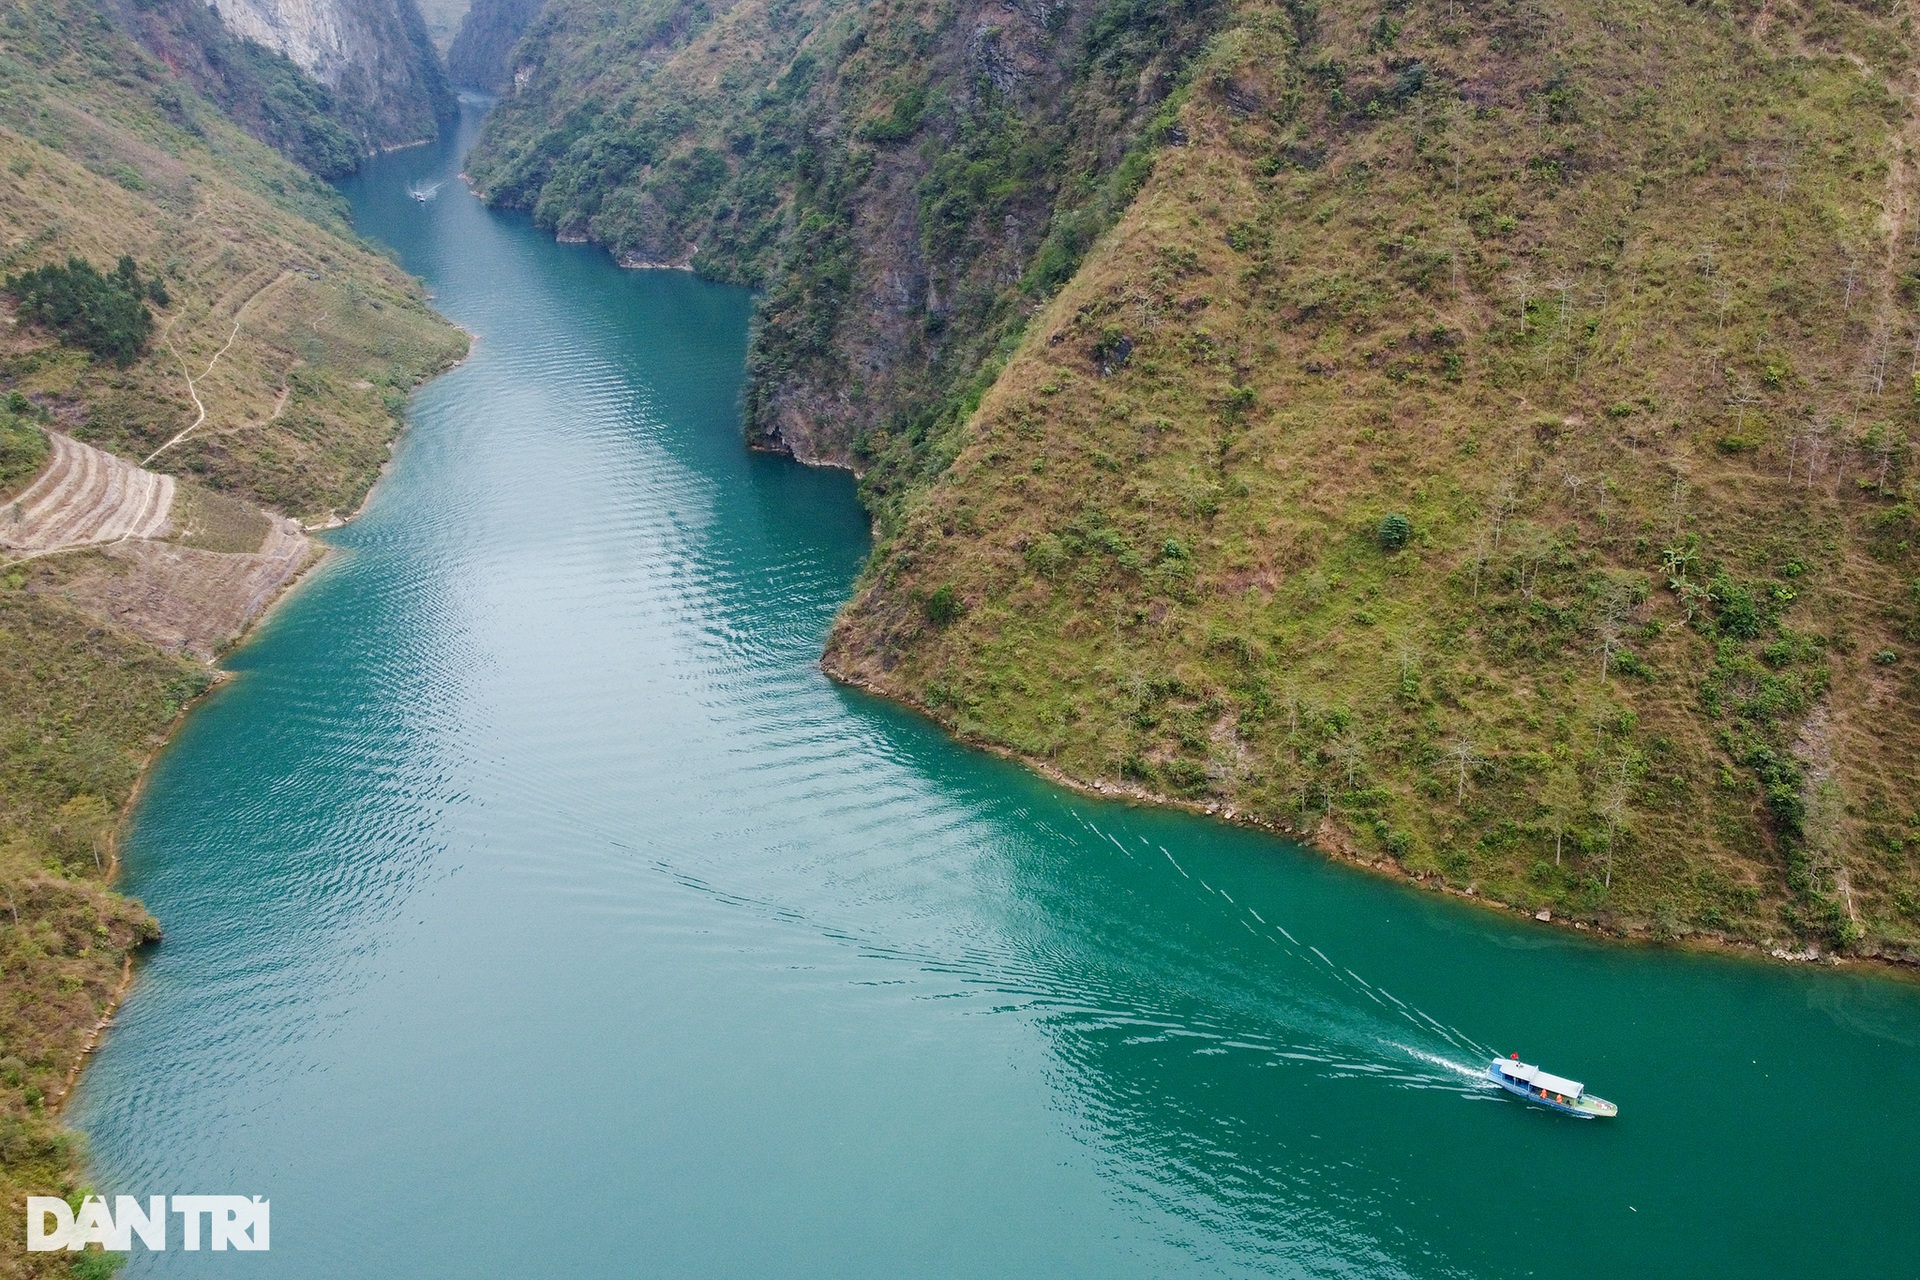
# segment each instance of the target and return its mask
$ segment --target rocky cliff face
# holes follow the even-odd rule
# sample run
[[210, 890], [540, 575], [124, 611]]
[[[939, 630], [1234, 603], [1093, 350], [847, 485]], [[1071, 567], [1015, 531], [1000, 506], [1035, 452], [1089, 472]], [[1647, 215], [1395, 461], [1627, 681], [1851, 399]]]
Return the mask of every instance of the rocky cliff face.
[[354, 105], [345, 103], [282, 54], [229, 31], [203, 0], [105, 0], [104, 8], [137, 43], [252, 134], [314, 174], [330, 178], [354, 171], [367, 147]]
[[454, 99], [415, 0], [216, 0], [211, 6], [229, 31], [279, 53], [327, 88], [346, 109], [360, 142], [373, 149], [427, 139], [436, 135], [439, 121], [453, 113]]
[[524, 207], [559, 234], [598, 240], [626, 264], [684, 266], [766, 290], [752, 358], [749, 422], [757, 442], [806, 459], [858, 465], [881, 515], [944, 457], [934, 438], [955, 428], [974, 382], [1128, 199], [1143, 173], [1143, 148], [1178, 84], [1180, 66], [1217, 23], [1215, 0], [963, 1], [933, 10], [894, 1], [741, 0], [731, 5], [639, 0], [613, 21], [587, 0], [550, 0], [517, 48], [514, 80], [468, 170], [492, 200]]
[[447, 70], [457, 83], [482, 90], [497, 91], [506, 88], [512, 76], [508, 58], [514, 47], [545, 5], [545, 0], [474, 0], [447, 53]]

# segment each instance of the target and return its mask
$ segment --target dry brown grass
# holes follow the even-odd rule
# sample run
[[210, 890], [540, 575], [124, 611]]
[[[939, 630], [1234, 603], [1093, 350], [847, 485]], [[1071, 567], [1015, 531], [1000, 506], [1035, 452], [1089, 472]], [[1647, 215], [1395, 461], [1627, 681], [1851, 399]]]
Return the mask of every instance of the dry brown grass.
[[240, 499], [192, 484], [183, 484], [177, 491], [173, 513], [173, 530], [170, 539], [182, 546], [219, 553], [252, 553], [259, 549], [269, 527], [268, 519], [257, 506]]

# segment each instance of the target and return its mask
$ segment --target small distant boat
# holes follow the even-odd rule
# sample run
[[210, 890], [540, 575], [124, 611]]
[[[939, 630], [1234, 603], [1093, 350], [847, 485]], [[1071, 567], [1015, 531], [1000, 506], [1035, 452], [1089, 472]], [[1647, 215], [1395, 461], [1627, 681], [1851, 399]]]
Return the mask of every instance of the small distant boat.
[[1502, 1087], [1534, 1103], [1584, 1119], [1609, 1118], [1618, 1115], [1618, 1105], [1587, 1093], [1583, 1084], [1547, 1073], [1537, 1066], [1521, 1063], [1516, 1053], [1510, 1060], [1494, 1059], [1489, 1068], [1489, 1078]]
[[408, 189], [409, 195], [417, 202], [424, 203], [434, 198], [442, 183], [436, 183], [429, 186], [413, 186]]

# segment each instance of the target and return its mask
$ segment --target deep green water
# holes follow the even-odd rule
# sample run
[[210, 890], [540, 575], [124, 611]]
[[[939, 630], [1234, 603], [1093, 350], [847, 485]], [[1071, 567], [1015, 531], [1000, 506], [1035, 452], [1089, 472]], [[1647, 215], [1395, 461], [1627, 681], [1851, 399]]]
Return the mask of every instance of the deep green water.
[[[360, 227], [429, 281], [441, 308], [480, 337], [472, 360], [420, 393], [394, 468], [330, 562], [230, 664], [239, 676], [196, 713], [156, 769], [126, 846], [130, 882], [168, 929], [85, 1083], [80, 1111], [106, 1192], [267, 1194], [274, 1204], [271, 1253], [136, 1255], [130, 1274], [356, 1277], [793, 1276], [1906, 1276], [1920, 1272], [1920, 989], [1884, 978], [1603, 946], [1372, 879], [1271, 839], [1170, 814], [1089, 802], [950, 742], [919, 719], [825, 681], [814, 658], [869, 544], [849, 477], [745, 452], [737, 423], [749, 297], [675, 273], [631, 273], [482, 208], [451, 181], [423, 206], [405, 188], [457, 171], [455, 145], [381, 157], [350, 189]], [[1516, 1049], [1620, 1102], [1617, 1123], [1585, 1124], [1529, 1108], [1478, 1083], [1490, 1054]]]

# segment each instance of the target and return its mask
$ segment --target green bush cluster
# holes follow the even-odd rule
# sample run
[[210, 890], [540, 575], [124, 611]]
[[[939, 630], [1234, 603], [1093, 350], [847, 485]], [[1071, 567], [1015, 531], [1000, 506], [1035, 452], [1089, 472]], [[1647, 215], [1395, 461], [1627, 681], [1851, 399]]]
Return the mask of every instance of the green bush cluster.
[[83, 349], [125, 368], [146, 348], [155, 324], [146, 300], [164, 305], [170, 300], [159, 278], [143, 281], [132, 258], [123, 254], [114, 272], [104, 274], [80, 257], [71, 257], [65, 265], [52, 264], [7, 277], [6, 289], [18, 302], [21, 318], [51, 330], [63, 343]]

